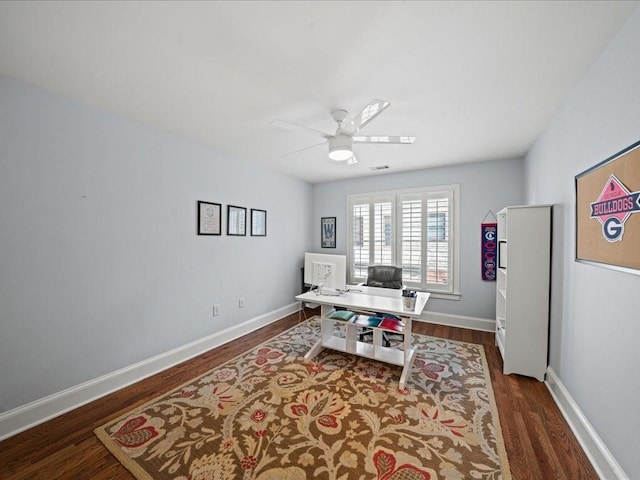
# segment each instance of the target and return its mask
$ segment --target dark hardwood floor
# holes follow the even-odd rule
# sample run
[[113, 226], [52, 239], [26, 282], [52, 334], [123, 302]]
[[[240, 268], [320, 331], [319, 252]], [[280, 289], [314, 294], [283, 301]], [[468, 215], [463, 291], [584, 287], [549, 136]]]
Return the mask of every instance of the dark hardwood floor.
[[[91, 479], [134, 479], [93, 435], [93, 429], [122, 414], [134, 407], [176, 387], [298, 323], [303, 318], [294, 314], [246, 336], [70, 412], [8, 439], [0, 443], [0, 479]], [[596, 474], [543, 383], [530, 378], [513, 375], [506, 376], [501, 373], [502, 361], [492, 334], [419, 322], [415, 322], [413, 332], [484, 345], [489, 367], [511, 469], [514, 480], [538, 479], [598, 479]], [[307, 315], [312, 316], [315, 311], [307, 311]]]

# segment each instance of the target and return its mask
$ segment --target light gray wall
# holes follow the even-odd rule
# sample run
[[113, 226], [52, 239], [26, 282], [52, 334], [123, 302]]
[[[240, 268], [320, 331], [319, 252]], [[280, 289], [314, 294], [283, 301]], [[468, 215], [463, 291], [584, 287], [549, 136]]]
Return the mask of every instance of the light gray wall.
[[[640, 436], [640, 416], [638, 412], [640, 351], [638, 340], [640, 336], [640, 276], [628, 274], [575, 262], [575, 203], [574, 176], [598, 163], [640, 139], [640, 11], [636, 11], [627, 25], [612, 42], [539, 139], [526, 157], [527, 198], [530, 203], [554, 203], [551, 319], [550, 336], [550, 364], [599, 435], [630, 478], [640, 478]], [[627, 186], [632, 191], [640, 190], [640, 184]]]
[[[8, 410], [142, 360], [262, 314], [293, 303], [300, 286], [300, 266], [310, 240], [311, 185], [215, 152], [205, 147], [56, 96], [0, 76], [0, 332], [0, 411]], [[196, 202], [200, 200], [236, 205], [268, 210], [267, 237], [196, 236]], [[221, 316], [212, 317], [212, 305], [221, 304]], [[245, 297], [246, 308], [238, 310], [238, 297]]]
[[[459, 184], [461, 201], [460, 216], [460, 290], [462, 295], [460, 300], [431, 299], [427, 307], [428, 311], [491, 319], [495, 318], [495, 282], [481, 281], [480, 258], [480, 224], [489, 210], [496, 212], [508, 205], [521, 205], [523, 198], [523, 159], [515, 159], [462, 165], [391, 174], [378, 175], [349, 180], [313, 185], [313, 248], [315, 252], [346, 254], [346, 222], [347, 208], [346, 197], [350, 194], [439, 185]], [[320, 249], [320, 217], [336, 217], [337, 235], [337, 249]]]

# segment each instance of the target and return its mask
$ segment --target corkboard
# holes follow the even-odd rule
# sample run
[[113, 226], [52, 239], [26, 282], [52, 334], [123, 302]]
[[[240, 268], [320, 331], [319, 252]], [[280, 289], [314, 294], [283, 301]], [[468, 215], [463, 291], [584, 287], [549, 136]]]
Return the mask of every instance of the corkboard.
[[576, 260], [593, 262], [627, 271], [629, 269], [634, 273], [640, 274], [640, 147], [640, 141], [575, 177], [576, 199]]

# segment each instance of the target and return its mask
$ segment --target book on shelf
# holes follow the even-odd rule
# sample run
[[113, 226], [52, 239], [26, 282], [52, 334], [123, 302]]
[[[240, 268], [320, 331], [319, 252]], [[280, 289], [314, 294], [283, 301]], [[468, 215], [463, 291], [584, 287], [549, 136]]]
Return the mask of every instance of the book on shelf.
[[385, 325], [387, 325], [396, 332], [398, 327], [404, 328], [405, 324], [401, 318], [395, 315], [388, 313], [379, 313], [375, 315], [380, 316], [383, 320], [386, 320]]
[[351, 311], [345, 310], [336, 310], [329, 315], [328, 318], [338, 320], [345, 321], [350, 321], [355, 315], [355, 313]]
[[382, 319], [378, 317], [374, 317], [366, 315], [358, 315], [349, 320], [354, 324], [363, 326], [368, 327], [376, 327], [381, 323]]
[[399, 322], [402, 322], [402, 319], [399, 317], [390, 313], [378, 312], [377, 314], [376, 312], [376, 317], [385, 318], [390, 318]]
[[404, 322], [388, 317], [384, 317], [381, 321], [377, 327], [380, 328], [391, 331], [403, 333], [404, 329]]

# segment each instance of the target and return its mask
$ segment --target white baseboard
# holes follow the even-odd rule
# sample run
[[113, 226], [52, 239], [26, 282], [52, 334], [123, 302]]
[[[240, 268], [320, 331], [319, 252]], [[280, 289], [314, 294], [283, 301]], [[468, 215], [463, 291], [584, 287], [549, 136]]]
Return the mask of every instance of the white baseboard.
[[630, 480], [591, 425], [553, 369], [549, 365], [545, 383], [557, 405], [586, 454], [597, 473], [601, 479], [615, 480]]
[[431, 323], [480, 331], [495, 332], [495, 319], [487, 319], [442, 313], [426, 311], [424, 311], [419, 320]]
[[53, 394], [0, 414], [0, 441], [7, 438], [125, 387], [169, 368], [269, 324], [298, 311], [301, 305], [296, 302], [211, 335], [197, 340], [121, 369]]

